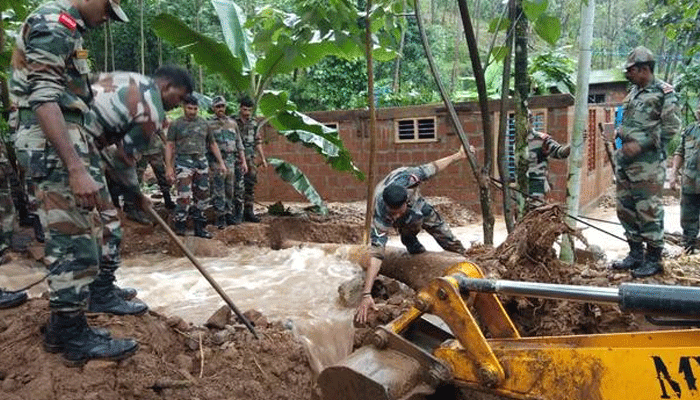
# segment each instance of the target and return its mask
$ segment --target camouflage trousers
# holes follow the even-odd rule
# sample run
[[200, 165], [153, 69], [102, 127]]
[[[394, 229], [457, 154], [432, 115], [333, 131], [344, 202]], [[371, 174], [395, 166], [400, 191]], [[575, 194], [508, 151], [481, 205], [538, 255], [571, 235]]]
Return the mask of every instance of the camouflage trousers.
[[210, 170], [210, 185], [212, 204], [217, 217], [233, 214], [235, 207], [235, 200], [236, 172], [237, 158], [235, 154], [230, 153], [228, 154], [222, 154], [227, 170], [225, 173], [218, 169], [218, 162], [209, 164]]
[[15, 209], [13, 201], [10, 181], [13, 173], [12, 167], [8, 160], [0, 160], [0, 254], [11, 246], [13, 231], [15, 220]]
[[664, 210], [662, 202], [662, 190], [665, 177], [665, 167], [661, 161], [650, 163], [635, 162], [624, 168], [617, 166], [616, 171], [616, 209], [618, 218], [625, 231], [625, 235], [628, 241], [635, 242], [645, 242], [655, 247], [663, 247], [664, 241]]
[[443, 249], [449, 251], [461, 254], [465, 254], [466, 250], [462, 244], [454, 235], [448, 226], [430, 204], [425, 203], [421, 209], [420, 215], [410, 210], [401, 218], [394, 223], [394, 226], [402, 237], [414, 237], [423, 229], [430, 234]]
[[186, 222], [190, 214], [195, 221], [205, 221], [204, 211], [206, 210], [209, 196], [209, 185], [208, 178], [209, 172], [207, 158], [203, 155], [178, 155], [175, 161], [177, 193], [177, 200], [173, 218], [175, 222]]
[[251, 155], [246, 155], [246, 160], [248, 171], [243, 177], [243, 183], [244, 187], [242, 200], [246, 208], [247, 207], [253, 207], [254, 203], [254, 188], [257, 182], [257, 167], [255, 163], [255, 157]]
[[700, 231], [700, 193], [682, 193], [680, 202], [681, 210], [680, 222], [683, 233], [683, 245], [686, 246], [692, 244], [694, 245], [697, 239], [698, 234]]
[[169, 192], [171, 185], [167, 182], [166, 175], [164, 157], [162, 152], [159, 153], [142, 155], [136, 166], [136, 173], [140, 183], [143, 179], [143, 175], [148, 165], [150, 165], [153, 171], [160, 189], [162, 193]]
[[[116, 208], [111, 202], [104, 174], [104, 165], [89, 133], [82, 126], [67, 122], [67, 129], [70, 139], [92, 178], [100, 188], [97, 208], [89, 209], [78, 206], [70, 186], [68, 172], [54, 148], [44, 139], [44, 149], [25, 150], [18, 139], [18, 159], [27, 163], [24, 167], [27, 174], [36, 185], [36, 194], [40, 207], [39, 214], [44, 228], [48, 233], [45, 244], [45, 260], [50, 264], [51, 274], [48, 279], [50, 291], [49, 307], [55, 311], [77, 311], [86, 308], [90, 284], [98, 277], [110, 282], [114, 280], [114, 273], [120, 264], [119, 247], [122, 236], [121, 227]], [[34, 139], [38, 126], [34, 125], [26, 130], [34, 131]]]
[[546, 204], [545, 196], [546, 190], [548, 185], [544, 179], [536, 179], [530, 178], [529, 181], [528, 195], [530, 196], [526, 198], [527, 211], [543, 205]]

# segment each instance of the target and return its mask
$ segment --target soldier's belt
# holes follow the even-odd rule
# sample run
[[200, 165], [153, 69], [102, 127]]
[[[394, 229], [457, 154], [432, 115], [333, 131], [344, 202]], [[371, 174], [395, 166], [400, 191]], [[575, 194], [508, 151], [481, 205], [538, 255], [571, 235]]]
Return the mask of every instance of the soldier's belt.
[[[20, 108], [18, 111], [18, 117], [21, 125], [29, 125], [38, 124], [38, 120], [36, 116], [35, 112], [28, 108]], [[64, 119], [67, 123], [72, 123], [82, 125], [84, 121], [84, 118], [82, 112], [73, 110], [62, 110], [63, 115]]]

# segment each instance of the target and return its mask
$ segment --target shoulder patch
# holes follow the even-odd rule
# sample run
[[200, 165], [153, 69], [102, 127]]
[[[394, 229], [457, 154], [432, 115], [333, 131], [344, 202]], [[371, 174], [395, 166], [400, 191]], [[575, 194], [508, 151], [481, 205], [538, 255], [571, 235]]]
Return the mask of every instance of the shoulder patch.
[[58, 21], [72, 31], [76, 29], [77, 27], [77, 21], [70, 15], [64, 12], [61, 12], [59, 16]]
[[674, 91], [674, 87], [670, 84], [663, 82], [662, 81], [661, 87], [662, 91], [666, 94], [670, 93]]

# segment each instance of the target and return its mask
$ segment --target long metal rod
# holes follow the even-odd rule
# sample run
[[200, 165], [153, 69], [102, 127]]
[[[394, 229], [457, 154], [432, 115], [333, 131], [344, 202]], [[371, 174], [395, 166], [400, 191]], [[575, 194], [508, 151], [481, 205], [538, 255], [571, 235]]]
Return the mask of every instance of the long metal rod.
[[149, 213], [155, 220], [166, 232], [176, 244], [185, 254], [204, 277], [237, 316], [241, 320], [254, 336], [256, 339], [260, 339], [254, 328], [248, 320], [238, 309], [221, 287], [202, 266], [192, 253], [182, 242], [163, 219], [157, 213], [150, 205], [147, 210]]
[[582, 286], [526, 282], [503, 280], [495, 280], [472, 278], [468, 278], [462, 275], [452, 275], [458, 280], [460, 291], [472, 291], [510, 295], [527, 296], [531, 297], [589, 302], [604, 303], [617, 305], [620, 302], [621, 296], [618, 288]]

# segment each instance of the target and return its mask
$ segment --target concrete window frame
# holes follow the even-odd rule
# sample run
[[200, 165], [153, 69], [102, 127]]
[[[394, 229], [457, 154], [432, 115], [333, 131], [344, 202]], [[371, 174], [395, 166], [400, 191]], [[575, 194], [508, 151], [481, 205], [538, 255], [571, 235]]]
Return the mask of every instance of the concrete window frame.
[[436, 142], [438, 141], [437, 132], [437, 119], [435, 116], [425, 117], [405, 118], [394, 120], [395, 143], [425, 143]]

